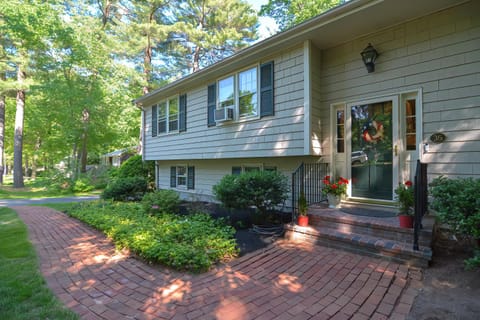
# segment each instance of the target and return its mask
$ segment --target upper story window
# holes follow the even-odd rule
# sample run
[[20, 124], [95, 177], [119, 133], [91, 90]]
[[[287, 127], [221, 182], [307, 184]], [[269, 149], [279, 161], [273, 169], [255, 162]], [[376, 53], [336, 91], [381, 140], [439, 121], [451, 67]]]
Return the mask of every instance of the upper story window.
[[174, 97], [167, 100], [163, 101], [158, 104], [158, 134], [174, 132], [178, 131], [178, 117], [179, 113], [178, 104], [178, 97]]
[[181, 94], [183, 95], [173, 97], [162, 101], [156, 104], [151, 107], [151, 134], [153, 138], [159, 134], [165, 134], [173, 132], [181, 132], [186, 131], [187, 121], [187, 98], [186, 94]]
[[234, 98], [235, 94], [234, 87], [234, 77], [232, 76], [218, 81], [218, 109], [235, 105]]
[[240, 117], [249, 116], [258, 116], [258, 112], [257, 83], [257, 68], [252, 68], [252, 69], [244, 71], [238, 74], [238, 95], [239, 115]]
[[273, 61], [241, 71], [219, 80], [215, 83], [208, 86], [208, 95], [207, 110], [208, 108], [207, 122], [208, 126], [214, 126], [218, 123], [235, 120], [249, 118], [255, 118], [274, 115], [274, 83], [273, 85], [274, 77]]
[[[254, 116], [258, 116], [257, 76], [258, 72], [256, 67], [254, 67], [218, 81], [218, 95], [217, 110], [228, 107], [233, 107], [239, 118]], [[225, 119], [229, 121], [233, 119]]]

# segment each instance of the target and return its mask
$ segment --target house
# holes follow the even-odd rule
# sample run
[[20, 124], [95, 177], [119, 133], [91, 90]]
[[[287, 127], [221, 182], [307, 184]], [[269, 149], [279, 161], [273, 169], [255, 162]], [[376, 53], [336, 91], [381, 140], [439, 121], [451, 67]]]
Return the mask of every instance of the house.
[[[156, 161], [156, 183], [159, 188], [176, 190], [186, 199], [214, 201], [211, 188], [225, 175], [253, 170], [277, 170], [289, 176], [303, 163], [328, 164], [328, 173], [333, 176], [343, 176], [349, 180], [348, 197], [352, 200], [393, 203], [395, 186], [413, 178], [416, 160], [428, 163], [428, 180], [438, 176], [480, 177], [480, 1], [430, 0], [352, 0], [293, 28], [251, 46], [211, 66], [151, 92], [135, 100], [142, 109], [143, 159]], [[367, 70], [361, 55], [367, 49], [378, 54]]]
[[124, 162], [129, 158], [136, 153], [136, 147], [131, 147], [129, 148], [121, 149], [113, 151], [109, 153], [101, 155], [101, 163], [104, 165], [116, 167], [120, 167], [123, 162]]

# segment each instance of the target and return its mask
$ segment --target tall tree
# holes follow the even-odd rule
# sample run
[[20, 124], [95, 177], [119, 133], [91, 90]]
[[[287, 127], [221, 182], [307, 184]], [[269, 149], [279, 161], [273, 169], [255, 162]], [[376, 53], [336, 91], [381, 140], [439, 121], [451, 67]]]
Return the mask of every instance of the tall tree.
[[32, 56], [40, 51], [45, 49], [51, 23], [56, 20], [52, 20], [52, 9], [48, 4], [44, 4], [39, 1], [10, 1], [0, 3], [0, 14], [2, 21], [0, 25], [0, 32], [7, 41], [2, 41], [2, 44], [8, 43], [9, 47], [4, 49], [5, 51], [12, 52], [15, 58], [9, 60], [10, 64], [15, 66], [17, 74], [17, 81], [15, 86], [16, 92], [16, 110], [14, 134], [14, 187], [23, 187], [24, 183], [23, 178], [23, 165], [22, 161], [23, 151], [23, 134], [24, 114], [26, 98], [26, 90], [29, 85], [26, 80], [27, 72]]
[[279, 27], [280, 32], [292, 27], [321, 13], [341, 4], [347, 0], [270, 0], [266, 5], [262, 5], [260, 12], [260, 16], [268, 16], [274, 19]]
[[228, 56], [247, 46], [253, 41], [257, 39], [256, 28], [258, 24], [257, 15], [250, 5], [245, 2], [237, 0], [188, 0], [174, 11], [180, 22], [178, 30], [172, 34], [170, 39], [172, 44], [181, 45], [174, 47], [173, 51], [181, 66], [187, 70], [195, 72], [206, 66], [223, 59]]

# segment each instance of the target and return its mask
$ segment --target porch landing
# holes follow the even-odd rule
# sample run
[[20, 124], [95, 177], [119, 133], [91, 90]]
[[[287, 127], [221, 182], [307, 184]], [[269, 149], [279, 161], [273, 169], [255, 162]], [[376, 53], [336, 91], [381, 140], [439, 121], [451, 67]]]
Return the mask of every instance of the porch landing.
[[[433, 217], [425, 216], [423, 220], [423, 227], [419, 236], [419, 251], [413, 250], [413, 229], [400, 228], [398, 218], [391, 215], [391, 208], [385, 207], [371, 207], [371, 210], [376, 212], [371, 216], [365, 216], [349, 214], [337, 209], [330, 209], [327, 205], [322, 204], [309, 207], [308, 212], [310, 222], [308, 227], [301, 227], [292, 222], [286, 225], [286, 238], [292, 241], [303, 241], [371, 256], [375, 256], [417, 267], [427, 267], [432, 257], [432, 251], [431, 247], [433, 235], [433, 228], [434, 222]], [[378, 217], [378, 210], [386, 210], [387, 218]]]

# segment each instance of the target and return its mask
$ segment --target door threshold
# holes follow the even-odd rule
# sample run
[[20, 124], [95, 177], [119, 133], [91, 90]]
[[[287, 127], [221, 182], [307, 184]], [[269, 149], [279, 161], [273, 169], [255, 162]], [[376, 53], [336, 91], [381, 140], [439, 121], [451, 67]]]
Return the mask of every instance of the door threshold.
[[397, 209], [398, 207], [397, 203], [395, 201], [381, 200], [376, 199], [356, 198], [346, 198], [348, 199], [342, 201], [342, 204], [356, 206], [377, 207], [381, 207], [387, 209]]

